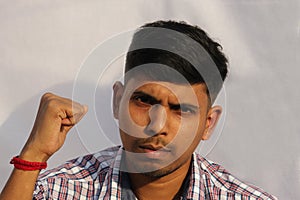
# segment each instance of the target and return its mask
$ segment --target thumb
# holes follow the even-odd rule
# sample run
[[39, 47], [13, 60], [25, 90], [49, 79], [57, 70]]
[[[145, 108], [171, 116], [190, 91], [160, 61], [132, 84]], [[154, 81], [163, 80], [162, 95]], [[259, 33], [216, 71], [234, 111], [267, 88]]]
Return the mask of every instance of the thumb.
[[69, 130], [76, 124], [81, 120], [88, 111], [88, 107], [87, 105], [83, 105], [80, 110], [75, 111], [72, 115], [67, 115], [67, 117], [61, 119], [61, 122], [62, 128], [66, 130], [67, 131]]

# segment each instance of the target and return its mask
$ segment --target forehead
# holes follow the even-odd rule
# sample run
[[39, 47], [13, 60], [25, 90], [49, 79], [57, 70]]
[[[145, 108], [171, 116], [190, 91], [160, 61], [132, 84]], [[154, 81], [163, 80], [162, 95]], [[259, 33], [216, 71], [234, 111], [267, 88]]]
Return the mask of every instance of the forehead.
[[167, 99], [175, 103], [182, 102], [186, 102], [195, 104], [203, 102], [203, 103], [207, 103], [207, 90], [205, 84], [192, 84], [194, 85], [187, 84], [183, 84], [173, 83], [161, 81], [156, 81], [138, 80], [130, 79], [126, 85], [125, 89], [125, 93], [127, 93], [127, 95], [131, 95], [135, 92], [143, 92], [156, 98], [159, 100]]

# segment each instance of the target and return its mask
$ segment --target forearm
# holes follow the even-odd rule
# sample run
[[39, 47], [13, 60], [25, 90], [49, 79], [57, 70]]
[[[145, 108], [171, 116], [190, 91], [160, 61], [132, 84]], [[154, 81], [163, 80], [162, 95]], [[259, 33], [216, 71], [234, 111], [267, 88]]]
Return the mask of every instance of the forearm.
[[31, 171], [27, 171], [16, 169], [14, 169], [0, 195], [0, 200], [10, 200], [14, 199], [23, 200], [32, 200], [33, 193], [35, 186], [36, 181], [40, 171], [39, 170]]
[[[27, 171], [14, 168], [7, 182], [0, 195], [0, 200], [10, 200], [14, 199], [23, 200], [31, 200], [37, 179], [40, 172], [40, 170]], [[28, 145], [24, 147], [24, 148], [20, 154], [19, 158], [20, 158], [27, 161], [36, 162], [45, 162], [50, 158], [45, 155], [40, 154], [34, 151], [34, 148], [30, 147]]]
[[[87, 106], [84, 106], [69, 99], [63, 98], [50, 93], [45, 93], [42, 98], [34, 125], [30, 135], [19, 157], [24, 165], [28, 165], [31, 167], [21, 167], [22, 170], [18, 169], [14, 169], [0, 195], [0, 200], [21, 200], [32, 199], [33, 194], [36, 182], [41, 168], [38, 164], [44, 164], [50, 157], [62, 147], [68, 132], [87, 112]], [[36, 163], [39, 166], [36, 170]], [[32, 169], [31, 165], [35, 166]], [[32, 170], [34, 171], [26, 171], [28, 170]]]

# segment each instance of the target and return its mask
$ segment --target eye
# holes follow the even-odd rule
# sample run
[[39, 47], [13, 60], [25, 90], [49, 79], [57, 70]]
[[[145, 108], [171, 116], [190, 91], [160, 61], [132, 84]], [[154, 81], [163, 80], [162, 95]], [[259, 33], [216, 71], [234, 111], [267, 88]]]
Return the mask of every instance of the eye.
[[135, 101], [148, 104], [150, 103], [149, 98], [145, 97], [147, 96], [138, 95], [136, 97], [135, 95], [132, 99]]
[[179, 107], [181, 108], [180, 109], [181, 113], [188, 114], [195, 114], [196, 112], [194, 109], [184, 105], [183, 105]]
[[187, 116], [188, 115], [192, 115], [197, 113], [197, 110], [191, 106], [183, 104], [181, 105], [172, 105], [170, 108], [175, 111], [180, 115], [182, 116], [183, 115]]
[[140, 106], [150, 106], [156, 104], [157, 102], [154, 98], [148, 95], [142, 94], [134, 94], [131, 98], [131, 100], [135, 103]]

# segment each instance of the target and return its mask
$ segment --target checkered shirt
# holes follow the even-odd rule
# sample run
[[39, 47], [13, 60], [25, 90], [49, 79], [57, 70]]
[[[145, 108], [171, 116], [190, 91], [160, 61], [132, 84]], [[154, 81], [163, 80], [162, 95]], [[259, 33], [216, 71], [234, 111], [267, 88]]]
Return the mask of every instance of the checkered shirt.
[[[33, 196], [34, 200], [47, 199], [69, 199], [84, 200], [107, 199], [116, 200], [121, 199], [121, 180], [119, 168], [122, 152], [121, 146], [106, 149], [97, 153], [88, 155], [71, 160], [62, 165], [57, 168], [44, 172], [39, 176]], [[228, 172], [222, 167], [194, 153], [187, 195], [181, 199], [218, 200], [255, 200], [275, 199], [277, 198], [267, 193], [256, 187], [243, 183]]]

